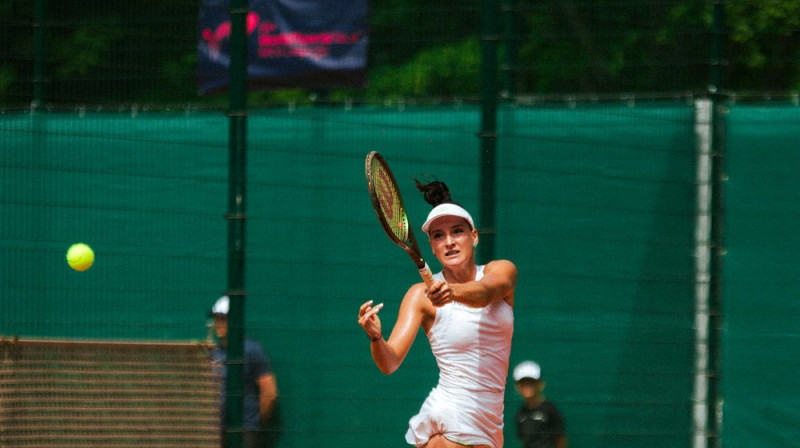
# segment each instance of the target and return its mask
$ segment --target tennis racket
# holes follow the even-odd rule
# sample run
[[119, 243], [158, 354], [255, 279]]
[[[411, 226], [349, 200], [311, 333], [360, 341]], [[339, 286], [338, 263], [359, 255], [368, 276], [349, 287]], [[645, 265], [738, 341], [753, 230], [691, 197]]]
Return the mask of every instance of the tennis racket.
[[426, 285], [430, 287], [433, 283], [433, 274], [424, 259], [410, 227], [405, 207], [396, 181], [385, 159], [375, 150], [366, 155], [365, 170], [370, 198], [379, 220], [386, 233], [392, 241], [403, 249], [411, 257]]

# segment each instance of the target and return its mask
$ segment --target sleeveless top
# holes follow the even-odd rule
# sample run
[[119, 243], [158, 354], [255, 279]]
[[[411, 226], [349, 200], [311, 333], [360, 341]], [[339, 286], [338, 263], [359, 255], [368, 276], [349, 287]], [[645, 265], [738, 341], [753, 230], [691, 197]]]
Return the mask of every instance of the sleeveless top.
[[[410, 420], [406, 439], [408, 443], [419, 446], [425, 444], [432, 435], [442, 432], [448, 440], [467, 445], [477, 445], [484, 444], [499, 448], [503, 443], [503, 413], [504, 395], [513, 330], [513, 309], [506, 301], [498, 300], [486, 307], [472, 308], [460, 303], [451, 302], [437, 309], [433, 325], [427, 335], [440, 372], [438, 384], [431, 392], [417, 415]], [[483, 277], [483, 266], [478, 266], [476, 281]], [[433, 277], [437, 280], [443, 280], [443, 274], [439, 273]]]

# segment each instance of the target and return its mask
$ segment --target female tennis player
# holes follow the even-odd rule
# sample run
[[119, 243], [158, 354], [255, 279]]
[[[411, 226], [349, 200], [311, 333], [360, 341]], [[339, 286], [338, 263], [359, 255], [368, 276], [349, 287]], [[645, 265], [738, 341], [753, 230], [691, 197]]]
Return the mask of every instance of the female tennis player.
[[369, 301], [360, 306], [359, 322], [370, 340], [371, 354], [378, 368], [387, 375], [398, 369], [407, 355], [420, 327], [425, 331], [439, 368], [439, 380], [422, 405], [419, 413], [410, 419], [406, 440], [411, 445], [428, 448], [501, 448], [503, 444], [503, 404], [513, 327], [513, 307], [517, 270], [514, 264], [506, 260], [495, 260], [481, 266], [475, 263], [475, 251], [479, 238], [471, 215], [461, 206], [452, 202], [448, 187], [440, 181], [425, 183], [417, 182], [417, 187], [433, 207], [421, 229], [428, 235], [432, 251], [443, 267], [430, 289], [423, 283], [412, 285], [405, 294], [399, 309], [397, 320], [388, 340], [384, 340], [378, 313], [384, 306]]

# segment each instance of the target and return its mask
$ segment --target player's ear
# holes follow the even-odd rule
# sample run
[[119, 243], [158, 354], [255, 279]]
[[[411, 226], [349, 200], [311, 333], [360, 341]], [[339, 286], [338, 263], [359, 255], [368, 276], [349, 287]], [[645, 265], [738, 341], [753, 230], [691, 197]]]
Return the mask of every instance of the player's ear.
[[472, 232], [473, 243], [473, 247], [477, 247], [477, 246], [479, 242], [479, 238], [477, 229], [473, 229]]

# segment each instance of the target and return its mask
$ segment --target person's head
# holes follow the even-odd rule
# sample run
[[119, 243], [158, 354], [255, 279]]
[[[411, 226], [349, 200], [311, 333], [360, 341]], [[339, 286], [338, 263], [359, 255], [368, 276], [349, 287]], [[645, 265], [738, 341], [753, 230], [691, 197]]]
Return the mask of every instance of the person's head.
[[228, 320], [228, 314], [230, 302], [228, 296], [222, 296], [215, 302], [208, 316], [213, 318], [216, 337], [224, 344], [227, 342]]
[[472, 217], [467, 210], [452, 200], [449, 190], [445, 183], [438, 181], [423, 183], [416, 179], [417, 188], [423, 193], [426, 202], [434, 206], [422, 227], [422, 229], [428, 236], [433, 253], [444, 267], [453, 267], [467, 263], [474, 263], [474, 249], [478, 243], [478, 233]]
[[541, 368], [536, 362], [530, 361], [523, 361], [514, 368], [513, 372], [513, 376], [515, 383], [515, 388], [520, 395], [526, 400], [532, 400], [538, 398], [545, 386], [541, 373]]

